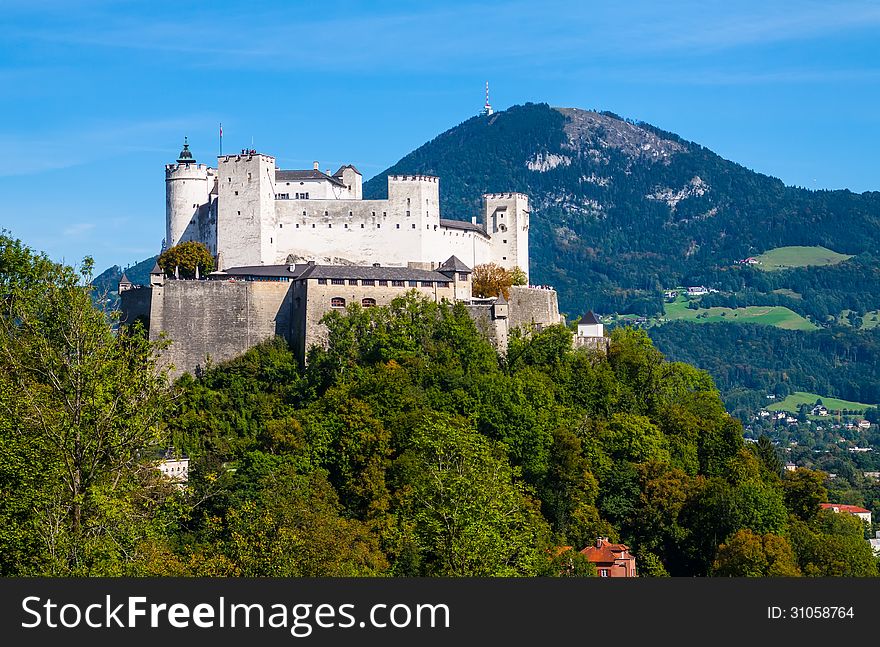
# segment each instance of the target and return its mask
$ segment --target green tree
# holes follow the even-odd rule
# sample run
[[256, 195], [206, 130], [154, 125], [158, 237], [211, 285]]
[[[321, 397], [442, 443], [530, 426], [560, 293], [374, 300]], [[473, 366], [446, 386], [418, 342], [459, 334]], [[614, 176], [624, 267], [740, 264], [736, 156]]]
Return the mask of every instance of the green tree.
[[865, 527], [863, 521], [852, 515], [822, 510], [808, 523], [794, 517], [790, 523], [789, 536], [801, 570], [805, 576], [832, 577], [875, 577], [878, 573], [878, 566], [870, 545], [864, 538]]
[[436, 414], [421, 418], [407, 441], [405, 450], [395, 463], [400, 499], [398, 510], [404, 543], [410, 543], [419, 557], [420, 574], [450, 576], [499, 576], [534, 575], [545, 569], [549, 529], [501, 451], [462, 421], [448, 416]]
[[748, 529], [743, 529], [734, 534], [728, 541], [719, 547], [717, 556], [712, 568], [712, 575], [722, 577], [795, 577], [801, 575], [794, 554], [788, 541], [783, 537], [769, 533], [763, 535], [757, 534]]
[[[7, 237], [0, 237], [0, 256], [3, 260], [0, 302], [0, 411], [6, 451], [39, 452], [38, 467], [30, 466], [20, 475], [20, 483], [32, 482], [35, 471], [46, 479], [34, 497], [34, 517], [16, 519], [37, 532], [51, 573], [88, 573], [95, 557], [91, 547], [100, 552], [115, 544], [119, 557], [127, 552], [120, 535], [111, 538], [115, 529], [106, 517], [112, 497], [127, 498], [126, 490], [148, 473], [151, 453], [161, 439], [160, 422], [168, 389], [167, 379], [157, 367], [157, 346], [149, 342], [138, 326], [113, 332], [108, 314], [93, 307], [88, 284], [91, 262], [87, 258], [80, 273], [52, 262]], [[21, 491], [14, 496], [32, 496]]]
[[174, 276], [176, 271], [180, 278], [189, 279], [195, 278], [197, 269], [201, 278], [213, 271], [215, 266], [214, 259], [206, 245], [196, 241], [185, 241], [168, 249], [159, 256], [157, 261], [164, 274]]
[[752, 447], [755, 454], [758, 457], [769, 472], [778, 476], [781, 476], [783, 472], [783, 465], [776, 447], [767, 435], [762, 435]]
[[815, 517], [819, 510], [819, 504], [828, 500], [828, 494], [824, 484], [826, 477], [824, 473], [803, 468], [799, 468], [793, 471], [785, 473], [782, 483], [786, 506], [790, 512], [805, 521], [809, 521]]
[[509, 271], [510, 278], [511, 280], [511, 284], [517, 286], [522, 286], [527, 285], [528, 281], [526, 274], [519, 266], [516, 266]]

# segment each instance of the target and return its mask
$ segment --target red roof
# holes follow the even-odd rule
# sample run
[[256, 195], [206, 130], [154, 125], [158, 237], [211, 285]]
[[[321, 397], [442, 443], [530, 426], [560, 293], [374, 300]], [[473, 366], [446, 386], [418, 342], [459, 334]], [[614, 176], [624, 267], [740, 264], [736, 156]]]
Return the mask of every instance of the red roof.
[[594, 563], [613, 563], [618, 559], [622, 558], [621, 553], [630, 550], [625, 544], [618, 544], [610, 543], [606, 538], [600, 538], [595, 545], [589, 546], [580, 551], [588, 560]]
[[819, 508], [840, 512], [844, 512], [852, 514], [859, 514], [870, 513], [870, 511], [862, 507], [845, 504], [840, 504], [822, 503]]

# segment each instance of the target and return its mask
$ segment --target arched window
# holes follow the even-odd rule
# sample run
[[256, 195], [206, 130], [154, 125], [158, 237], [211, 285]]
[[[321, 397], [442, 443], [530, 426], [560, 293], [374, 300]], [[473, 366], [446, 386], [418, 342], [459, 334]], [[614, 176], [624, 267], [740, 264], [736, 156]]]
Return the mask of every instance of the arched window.
[[361, 302], [362, 307], [367, 308], [376, 306], [376, 300], [373, 298], [363, 298]]
[[339, 297], [333, 297], [331, 300], [331, 307], [338, 308], [344, 308], [346, 304], [345, 298]]

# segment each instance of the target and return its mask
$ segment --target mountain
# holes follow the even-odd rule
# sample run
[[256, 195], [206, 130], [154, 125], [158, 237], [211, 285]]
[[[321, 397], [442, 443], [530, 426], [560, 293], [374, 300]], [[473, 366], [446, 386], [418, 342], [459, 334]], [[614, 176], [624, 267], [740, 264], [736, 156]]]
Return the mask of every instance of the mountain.
[[108, 268], [92, 280], [92, 284], [95, 288], [94, 295], [96, 299], [107, 298], [111, 300], [110, 308], [115, 310], [118, 298], [118, 284], [124, 272], [132, 283], [138, 285], [149, 285], [149, 276], [158, 256], [153, 256], [123, 270], [118, 264]]
[[[627, 120], [611, 113], [527, 103], [489, 116], [475, 116], [429, 141], [365, 184], [364, 197], [385, 197], [387, 174], [432, 174], [441, 177], [441, 206], [447, 217], [466, 219], [477, 213], [482, 192], [517, 191], [529, 194], [532, 208], [530, 245], [532, 281], [556, 286], [562, 311], [575, 315], [590, 308], [600, 312], [628, 312], [647, 315], [663, 313], [662, 289], [681, 285], [718, 284], [729, 289], [751, 289], [765, 278], [759, 269], [734, 265], [736, 261], [777, 247], [819, 245], [856, 257], [852, 262], [878, 267], [871, 253], [880, 241], [880, 192], [814, 191], [784, 185], [779, 179], [758, 173], [721, 157], [706, 148], [648, 124]], [[864, 290], [851, 290], [859, 308], [880, 306], [880, 281], [875, 281], [876, 304], [864, 304]], [[833, 268], [808, 268], [810, 273], [841, 273], [842, 264]], [[846, 280], [831, 277], [833, 286], [847, 291]]]

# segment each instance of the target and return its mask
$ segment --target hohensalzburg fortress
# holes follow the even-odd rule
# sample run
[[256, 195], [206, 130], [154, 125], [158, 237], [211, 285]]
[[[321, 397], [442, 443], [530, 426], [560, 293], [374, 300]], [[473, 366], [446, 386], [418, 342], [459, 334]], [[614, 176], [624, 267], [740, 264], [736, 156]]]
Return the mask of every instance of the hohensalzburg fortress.
[[471, 267], [491, 261], [508, 269], [519, 267], [529, 275], [529, 200], [522, 193], [496, 193], [483, 195], [481, 213], [469, 221], [441, 218], [438, 177], [422, 175], [389, 175], [387, 200], [363, 200], [361, 174], [352, 164], [342, 166], [334, 173], [320, 171], [318, 162], [309, 170], [283, 170], [276, 167], [275, 157], [252, 150], [219, 156], [216, 169], [196, 162], [186, 142], [176, 162], [165, 166], [166, 192], [166, 248], [188, 240], [203, 242], [218, 259], [218, 269], [247, 266], [288, 264], [306, 261], [337, 265], [368, 265], [378, 261], [386, 265], [434, 268], [453, 255]]
[[324, 315], [356, 305], [365, 308], [385, 305], [411, 291], [436, 302], [463, 303], [479, 329], [502, 354], [506, 350], [509, 331], [517, 327], [540, 327], [561, 322], [555, 291], [546, 287], [512, 286], [508, 298], [473, 298], [472, 273], [474, 266], [491, 262], [529, 274], [529, 200], [523, 193], [495, 193], [483, 195], [481, 213], [467, 221], [440, 218], [439, 178], [425, 175], [389, 175], [387, 200], [363, 200], [361, 172], [346, 164], [333, 173], [320, 171], [317, 163], [309, 170], [278, 170], [274, 157], [251, 150], [219, 156], [216, 169], [196, 162], [186, 142], [175, 163], [166, 165], [166, 249], [186, 241], [204, 242], [216, 259], [217, 270], [196, 280], [183, 280], [154, 266], [149, 286], [134, 286], [123, 273], [119, 286], [123, 324], [142, 319], [148, 327], [150, 338], [171, 340], [162, 357], [178, 373], [233, 358], [262, 341], [277, 336], [285, 338], [303, 362], [312, 346], [328, 343]]

